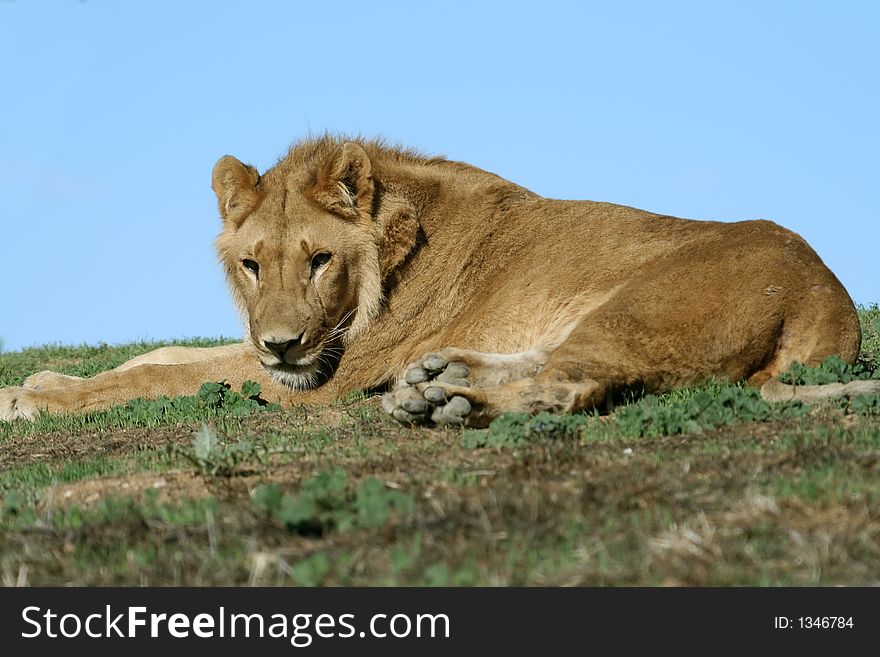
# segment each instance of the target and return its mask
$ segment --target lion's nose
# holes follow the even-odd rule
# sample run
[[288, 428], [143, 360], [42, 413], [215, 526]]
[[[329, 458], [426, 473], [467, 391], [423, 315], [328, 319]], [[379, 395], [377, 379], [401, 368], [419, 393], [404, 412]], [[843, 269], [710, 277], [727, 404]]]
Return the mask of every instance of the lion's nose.
[[279, 341], [274, 337], [263, 341], [264, 346], [276, 356], [283, 361], [285, 356], [290, 349], [301, 345], [302, 339], [304, 332], [301, 332], [297, 337], [283, 341]]

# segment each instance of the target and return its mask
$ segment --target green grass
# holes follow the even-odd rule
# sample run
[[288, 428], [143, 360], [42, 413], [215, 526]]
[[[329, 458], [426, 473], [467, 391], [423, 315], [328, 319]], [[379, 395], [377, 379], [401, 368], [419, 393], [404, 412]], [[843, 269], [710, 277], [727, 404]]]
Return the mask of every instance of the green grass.
[[363, 480], [354, 491], [348, 491], [348, 474], [342, 469], [338, 467], [322, 471], [301, 483], [296, 494], [283, 493], [275, 483], [257, 488], [254, 493], [254, 502], [269, 518], [275, 520], [292, 532], [304, 535], [323, 535], [332, 531], [346, 531], [356, 528], [378, 528], [384, 525], [394, 513], [411, 514], [415, 505], [413, 498], [405, 493], [386, 488], [379, 479], [372, 477]]
[[0, 490], [6, 491], [13, 489], [41, 489], [53, 484], [72, 482], [90, 478], [116, 474], [132, 470], [134, 466], [121, 459], [108, 459], [99, 457], [83, 460], [72, 460], [49, 464], [42, 462], [31, 464], [5, 470], [0, 474]]
[[259, 397], [261, 387], [253, 382], [246, 382], [240, 392], [232, 390], [227, 383], [205, 382], [197, 395], [174, 398], [161, 397], [155, 400], [134, 399], [125, 404], [102, 411], [96, 411], [80, 414], [40, 414], [34, 421], [14, 423], [0, 423], [0, 440], [14, 434], [23, 435], [35, 435], [56, 432], [104, 431], [115, 428], [154, 427], [190, 423], [218, 418], [242, 418], [254, 413], [281, 410], [276, 404], [268, 404]]
[[880, 370], [880, 305], [874, 304], [867, 307], [859, 307], [859, 314], [862, 332], [862, 343], [858, 362], [867, 369], [875, 371]]
[[[258, 391], [209, 386], [192, 398], [134, 403], [85, 416], [42, 416], [34, 423], [0, 424], [0, 583], [45, 585], [662, 585], [878, 585], [880, 575], [880, 398], [838, 401], [815, 407], [767, 404], [745, 386], [714, 382], [696, 388], [632, 400], [607, 414], [504, 416], [487, 431], [406, 429], [387, 421], [374, 399], [354, 394], [327, 407], [279, 410], [258, 402]], [[15, 384], [42, 368], [84, 376], [109, 368], [157, 345], [50, 347], [0, 355], [0, 383]], [[875, 306], [860, 310], [864, 336], [858, 367], [848, 370], [833, 362], [819, 369], [794, 371], [795, 380], [875, 375], [880, 363], [880, 310]]]

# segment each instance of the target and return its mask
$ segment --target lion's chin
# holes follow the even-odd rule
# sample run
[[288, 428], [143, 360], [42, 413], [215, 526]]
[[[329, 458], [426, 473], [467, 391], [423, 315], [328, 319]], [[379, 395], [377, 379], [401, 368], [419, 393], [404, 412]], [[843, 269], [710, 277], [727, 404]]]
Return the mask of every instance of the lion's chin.
[[260, 353], [259, 358], [263, 366], [275, 382], [295, 390], [307, 390], [314, 389], [324, 384], [333, 374], [339, 363], [342, 349], [334, 348], [323, 342], [317, 349], [299, 359], [293, 363], [278, 360], [274, 355]]
[[284, 363], [270, 365], [263, 365], [276, 382], [292, 389], [301, 390], [306, 390], [315, 388], [325, 379], [317, 363], [308, 365], [292, 365]]

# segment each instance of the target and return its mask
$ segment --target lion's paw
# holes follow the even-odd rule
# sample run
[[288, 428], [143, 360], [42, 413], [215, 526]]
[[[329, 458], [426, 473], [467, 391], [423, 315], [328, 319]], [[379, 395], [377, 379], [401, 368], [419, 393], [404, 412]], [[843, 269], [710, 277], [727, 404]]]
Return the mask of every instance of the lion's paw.
[[408, 386], [386, 393], [382, 398], [382, 408], [397, 421], [407, 425], [417, 424], [458, 425], [464, 424], [472, 409], [470, 401], [465, 396], [454, 394], [450, 395], [446, 386], [442, 384], [433, 386], [420, 385]]
[[405, 371], [402, 379], [404, 383], [413, 385], [430, 381], [437, 381], [454, 385], [469, 386], [470, 382], [468, 378], [471, 373], [470, 368], [464, 362], [453, 360], [451, 355], [441, 352], [427, 354], [408, 366]]
[[9, 422], [20, 419], [24, 419], [31, 420], [35, 418], [39, 411], [33, 391], [22, 387], [8, 387], [0, 389], [0, 421], [5, 421]]
[[407, 424], [462, 425], [473, 408], [470, 401], [460, 394], [454, 394], [461, 388], [470, 387], [470, 369], [464, 362], [448, 360], [442, 353], [432, 353], [424, 356], [408, 366], [396, 389], [385, 394], [382, 399], [383, 409], [399, 422]]

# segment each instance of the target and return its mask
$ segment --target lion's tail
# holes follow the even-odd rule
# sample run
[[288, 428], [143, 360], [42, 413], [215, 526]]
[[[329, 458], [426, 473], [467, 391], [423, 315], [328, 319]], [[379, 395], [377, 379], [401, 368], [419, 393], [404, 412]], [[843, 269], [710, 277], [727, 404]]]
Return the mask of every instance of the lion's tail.
[[817, 385], [804, 385], [786, 384], [776, 379], [771, 379], [760, 388], [761, 397], [766, 401], [773, 402], [799, 401], [809, 404], [832, 398], [845, 397], [853, 397], [868, 394], [880, 394], [880, 380], [857, 380], [846, 383], [833, 383]]

